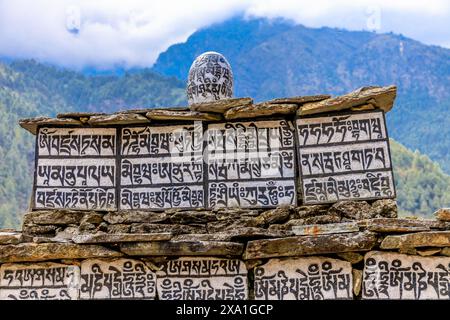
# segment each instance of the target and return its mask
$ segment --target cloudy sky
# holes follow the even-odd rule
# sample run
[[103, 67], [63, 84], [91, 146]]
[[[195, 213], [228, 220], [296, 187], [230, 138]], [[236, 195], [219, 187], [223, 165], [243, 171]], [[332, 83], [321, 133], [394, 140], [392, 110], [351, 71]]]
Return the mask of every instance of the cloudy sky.
[[236, 15], [243, 15], [247, 17], [284, 17], [310, 27], [319, 27], [324, 26], [345, 28], [351, 30], [370, 30], [378, 32], [395, 32], [428, 44], [432, 44], [450, 48], [450, 0], [317, 0], [310, 1], [296, 0], [166, 0], [162, 1], [130, 0], [0, 0], [0, 56], [19, 58], [33, 58], [43, 61], [77, 69], [92, 66], [99, 68], [108, 68], [114, 65], [121, 65], [126, 67], [143, 66], [151, 66], [155, 61], [159, 53], [165, 50], [172, 44], [185, 41], [192, 32], [215, 22], [220, 22]]

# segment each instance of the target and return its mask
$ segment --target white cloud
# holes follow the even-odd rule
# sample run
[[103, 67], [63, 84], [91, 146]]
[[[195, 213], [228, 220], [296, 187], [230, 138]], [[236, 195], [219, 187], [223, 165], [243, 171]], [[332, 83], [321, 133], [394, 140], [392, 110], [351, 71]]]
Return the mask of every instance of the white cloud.
[[351, 30], [374, 29], [380, 32], [394, 31], [427, 43], [448, 46], [450, 41], [450, 4], [444, 0], [411, 1], [401, 0], [361, 0], [357, 2], [353, 0], [317, 0], [313, 1], [275, 0], [204, 0], [182, 1], [168, 0], [160, 1], [130, 0], [125, 1], [119, 0], [0, 0], [0, 55], [24, 58], [33, 58], [70, 67], [81, 68], [86, 66], [107, 67], [117, 64], [121, 64], [126, 67], [139, 66], [150, 66], [156, 59], [159, 53], [172, 44], [186, 40], [188, 36], [196, 30], [212, 23], [222, 21], [239, 13], [244, 13], [248, 16], [267, 17], [285, 17], [308, 26], [317, 27], [325, 26], [346, 28]]

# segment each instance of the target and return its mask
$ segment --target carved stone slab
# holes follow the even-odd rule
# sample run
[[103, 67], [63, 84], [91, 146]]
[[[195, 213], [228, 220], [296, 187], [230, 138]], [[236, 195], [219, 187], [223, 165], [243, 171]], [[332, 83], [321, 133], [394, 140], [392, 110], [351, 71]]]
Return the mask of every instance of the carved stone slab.
[[372, 112], [355, 112], [329, 116], [298, 118], [296, 122], [299, 147], [298, 148], [298, 163], [302, 184], [304, 204], [330, 203], [345, 200], [381, 199], [395, 197], [395, 192], [386, 126], [383, 111], [374, 111]]
[[129, 259], [106, 260], [96, 259], [90, 259], [82, 261], [81, 266], [80, 299], [118, 299], [122, 300], [129, 299], [155, 299], [156, 295], [156, 275], [142, 261]]
[[362, 295], [363, 299], [385, 299], [408, 300], [433, 300], [435, 299], [450, 300], [450, 293], [449, 286], [450, 280], [449, 276], [450, 272], [450, 257], [424, 257], [394, 253], [380, 252], [368, 252], [365, 257], [365, 264], [363, 278], [363, 291]]
[[163, 266], [162, 270], [157, 272], [157, 281], [158, 295], [160, 300], [243, 300], [248, 299], [247, 274], [247, 269], [242, 261], [233, 259], [207, 258], [181, 258], [174, 260], [170, 260]]
[[140, 127], [121, 128], [120, 165], [120, 208], [137, 210], [142, 209], [164, 210], [170, 208], [191, 208], [204, 207], [203, 172], [203, 161], [202, 157], [203, 143], [203, 132], [202, 125], [187, 124], [187, 125]]
[[39, 129], [36, 142], [37, 146], [35, 178], [34, 207], [38, 209], [57, 209], [62, 208], [86, 210], [116, 210], [116, 204], [116, 128], [50, 128], [44, 127]]
[[256, 300], [313, 300], [336, 299], [353, 299], [352, 284], [352, 268], [349, 262], [323, 257], [309, 257], [307, 258], [277, 259], [272, 259], [267, 263], [261, 266], [255, 267], [255, 274], [254, 287]]
[[265, 121], [232, 122], [212, 124], [208, 125], [207, 135], [207, 168], [208, 182], [207, 191], [208, 207], [212, 208], [223, 207], [274, 207], [282, 205], [296, 204], [294, 140], [293, 125], [285, 120], [269, 120]]
[[53, 263], [37, 263], [33, 264], [3, 264], [0, 269], [0, 300], [78, 300], [78, 291], [80, 276], [80, 270], [78, 266]]

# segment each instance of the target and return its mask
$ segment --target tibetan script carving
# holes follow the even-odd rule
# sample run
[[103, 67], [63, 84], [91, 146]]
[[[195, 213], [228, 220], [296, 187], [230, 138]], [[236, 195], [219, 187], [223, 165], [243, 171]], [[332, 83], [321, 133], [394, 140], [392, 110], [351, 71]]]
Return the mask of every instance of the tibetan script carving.
[[254, 283], [255, 299], [260, 300], [313, 300], [336, 299], [353, 299], [352, 286], [352, 268], [349, 262], [323, 257], [309, 257], [307, 258], [279, 259], [272, 259], [267, 263], [261, 266], [255, 267], [255, 278]]
[[121, 129], [120, 192], [120, 209], [156, 209], [179, 208], [195, 208], [204, 206], [203, 169], [203, 160], [202, 156], [203, 146], [203, 130], [201, 124], [189, 125], [166, 126], [152, 127], [130, 127]]
[[248, 299], [247, 276], [247, 271], [243, 262], [239, 260], [215, 258], [181, 258], [174, 260], [170, 260], [163, 266], [162, 270], [157, 272], [157, 281], [158, 295], [160, 300], [243, 300]]
[[81, 265], [80, 299], [155, 299], [156, 295], [156, 275], [141, 261], [128, 259], [106, 260], [94, 259], [84, 260]]
[[370, 252], [366, 254], [364, 271], [363, 276], [363, 289], [362, 298], [367, 299], [426, 300], [439, 299], [450, 300], [450, 257], [424, 257], [394, 253], [378, 252]]
[[209, 124], [207, 134], [207, 145], [208, 207], [270, 207], [296, 203], [294, 139], [292, 123], [284, 120], [268, 121], [246, 122], [235, 122], [215, 124]]
[[395, 197], [395, 193], [386, 126], [383, 111], [378, 111], [309, 118], [297, 118], [297, 129], [299, 146], [298, 164], [301, 174], [304, 203], [309, 204], [333, 202], [352, 199], [357, 200], [391, 198]]
[[65, 208], [87, 210], [116, 210], [116, 129], [112, 128], [40, 128], [37, 138], [37, 157], [35, 175], [34, 207], [40, 209], [52, 209]]
[[67, 265], [54, 263], [38, 263], [34, 264], [3, 264], [0, 269], [0, 300], [74, 300], [78, 299], [78, 293], [80, 270], [78, 266]]

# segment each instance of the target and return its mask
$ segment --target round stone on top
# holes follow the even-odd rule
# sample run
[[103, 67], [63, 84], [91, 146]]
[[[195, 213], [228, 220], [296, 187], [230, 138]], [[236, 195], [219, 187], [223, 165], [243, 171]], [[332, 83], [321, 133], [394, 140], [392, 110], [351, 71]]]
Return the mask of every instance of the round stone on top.
[[187, 94], [189, 105], [200, 103], [210, 102], [233, 97], [233, 76], [230, 64], [228, 62], [224, 56], [216, 52], [210, 51], [204, 53], [197, 57], [191, 66], [188, 77]]

